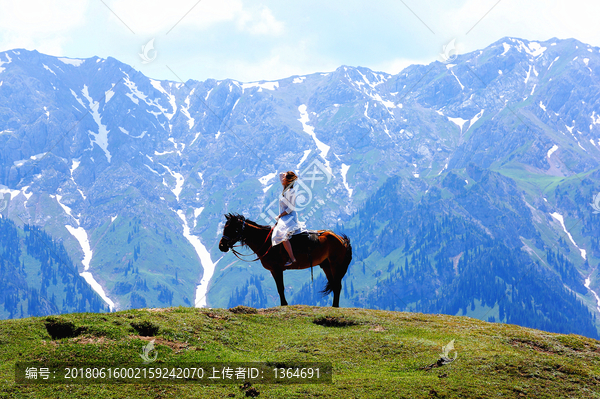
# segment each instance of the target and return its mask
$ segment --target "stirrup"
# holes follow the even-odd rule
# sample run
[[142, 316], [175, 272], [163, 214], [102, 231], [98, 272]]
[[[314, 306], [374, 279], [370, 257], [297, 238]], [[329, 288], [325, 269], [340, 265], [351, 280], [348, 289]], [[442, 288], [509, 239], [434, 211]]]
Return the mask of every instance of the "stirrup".
[[290, 260], [288, 260], [284, 265], [284, 267], [291, 266], [291, 265], [296, 262], [294, 262]]

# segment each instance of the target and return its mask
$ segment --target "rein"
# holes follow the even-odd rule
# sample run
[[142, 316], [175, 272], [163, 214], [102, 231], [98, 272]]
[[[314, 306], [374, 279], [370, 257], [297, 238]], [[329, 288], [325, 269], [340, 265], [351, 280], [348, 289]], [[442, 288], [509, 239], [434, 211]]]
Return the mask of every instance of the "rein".
[[[243, 254], [237, 251], [233, 244], [230, 248], [236, 257], [240, 260], [248, 262], [253, 262], [261, 259], [266, 256], [272, 247], [267, 249], [267, 251], [262, 255], [256, 254], [257, 258], [252, 260], [248, 260], [240, 258], [240, 256], [251, 256], [251, 254]], [[240, 244], [237, 246], [240, 247], [245, 244], [243, 235], [246, 225], [245, 220], [242, 227], [242, 230], [233, 242], [240, 240]], [[267, 243], [275, 227], [275, 224], [269, 232], [263, 244], [258, 248], [257, 252]], [[229, 237], [223, 236], [229, 241], [230, 241]]]

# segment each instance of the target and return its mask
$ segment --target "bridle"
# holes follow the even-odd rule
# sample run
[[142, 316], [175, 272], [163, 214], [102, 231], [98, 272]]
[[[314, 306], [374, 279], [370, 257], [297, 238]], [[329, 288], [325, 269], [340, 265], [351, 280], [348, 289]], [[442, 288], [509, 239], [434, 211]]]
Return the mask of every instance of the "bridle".
[[242, 246], [244, 244], [243, 235], [246, 226], [246, 222], [247, 221], [243, 220], [242, 228], [241, 229], [233, 239], [223, 234], [222, 239], [226, 240], [225, 246], [226, 245], [228, 249], [232, 249], [233, 250], [235, 244], [239, 241], [241, 241]]
[[[234, 247], [237, 242], [240, 241], [240, 246], [245, 245], [244, 239], [243, 235], [245, 230], [246, 224], [246, 219], [242, 219], [242, 227], [240, 231], [236, 231], [237, 235], [233, 238], [231, 238], [223, 234], [222, 239], [225, 239], [225, 244], [229, 250], [230, 248], [235, 256], [239, 259], [243, 261], [250, 261], [245, 259], [240, 258], [240, 256], [251, 256], [251, 254], [242, 254], [237, 251]], [[262, 259], [268, 253], [271, 248], [268, 248], [266, 252], [262, 256], [258, 254], [256, 259], [250, 260], [252, 262]], [[273, 227], [267, 236], [267, 238], [263, 244], [266, 244], [275, 226]]]

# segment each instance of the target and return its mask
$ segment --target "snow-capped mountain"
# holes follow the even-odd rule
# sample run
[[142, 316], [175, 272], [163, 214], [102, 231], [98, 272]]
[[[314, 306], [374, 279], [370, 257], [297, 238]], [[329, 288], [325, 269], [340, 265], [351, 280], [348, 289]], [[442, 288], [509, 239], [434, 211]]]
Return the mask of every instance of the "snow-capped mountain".
[[[427, 201], [440, 201], [440, 206], [427, 209], [462, 218], [521, 255], [516, 262], [538, 262], [553, 273], [558, 268], [546, 258], [549, 250], [564, 255], [574, 276], [556, 278], [592, 312], [597, 312], [595, 292], [600, 292], [597, 240], [597, 216], [589, 203], [600, 188], [597, 179], [600, 156], [600, 50], [575, 40], [530, 41], [507, 37], [484, 49], [459, 56], [450, 64], [414, 65], [395, 75], [345, 65], [334, 71], [252, 83], [224, 80], [174, 82], [153, 80], [112, 58], [71, 59], [51, 57], [34, 51], [14, 50], [0, 53], [0, 174], [1, 192], [12, 194], [7, 216], [18, 225], [37, 225], [63, 244], [85, 278], [108, 305], [118, 308], [176, 305], [226, 306], [237, 301], [266, 305], [276, 305], [275, 287], [258, 264], [247, 265], [217, 250], [225, 212], [238, 212], [265, 225], [280, 188], [275, 172], [294, 169], [304, 175], [307, 189], [302, 214], [310, 228], [358, 228], [351, 237], [358, 250], [347, 279], [346, 305], [365, 306], [382, 280], [394, 274], [387, 264], [409, 260], [403, 241], [379, 247], [390, 226]], [[304, 298], [307, 273], [286, 273], [286, 282], [293, 295]], [[384, 215], [375, 212], [390, 205], [378, 203], [377, 195], [399, 202]], [[352, 276], [353, 270], [372, 269], [373, 278]], [[399, 197], [384, 191], [402, 181]], [[438, 287], [452, 283], [437, 273]], [[375, 215], [386, 220], [366, 220]], [[444, 243], [452, 237], [439, 236]]]

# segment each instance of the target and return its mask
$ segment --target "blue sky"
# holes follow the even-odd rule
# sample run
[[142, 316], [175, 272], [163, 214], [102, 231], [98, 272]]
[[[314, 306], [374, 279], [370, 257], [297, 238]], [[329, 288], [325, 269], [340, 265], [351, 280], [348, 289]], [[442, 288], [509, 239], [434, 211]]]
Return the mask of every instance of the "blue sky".
[[[54, 0], [0, 0], [0, 51], [17, 48], [35, 49], [46, 54], [79, 58], [96, 56], [117, 58], [153, 78], [175, 80], [196, 80], [233, 78], [242, 81], [272, 80], [297, 75], [334, 70], [341, 65], [362, 66], [395, 74], [410, 64], [431, 62], [439, 59], [444, 45], [455, 39], [457, 50], [462, 53], [482, 48], [506, 36], [535, 40], [572, 37], [595, 46], [600, 46], [600, 26], [595, 19], [600, 13], [600, 3], [581, 0], [490, 0], [430, 1], [402, 0], [370, 2], [354, 0], [307, 1], [299, 2], [231, 0]], [[152, 40], [154, 49], [146, 53], [149, 63], [143, 63], [142, 47]]]

